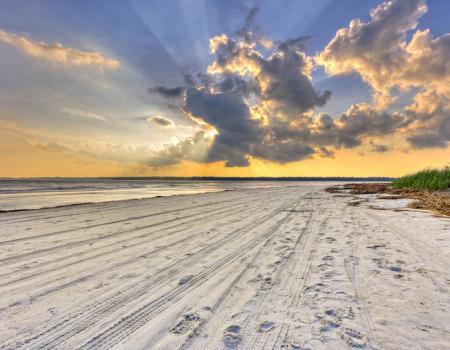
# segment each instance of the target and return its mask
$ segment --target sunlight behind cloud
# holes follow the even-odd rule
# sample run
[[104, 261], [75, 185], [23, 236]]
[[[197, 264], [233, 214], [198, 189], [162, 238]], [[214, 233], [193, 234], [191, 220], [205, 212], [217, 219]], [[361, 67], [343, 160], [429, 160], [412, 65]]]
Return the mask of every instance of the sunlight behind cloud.
[[[127, 0], [111, 6], [74, 2], [71, 6], [61, 5], [61, 10], [73, 10], [74, 17], [63, 21], [57, 10], [40, 18], [34, 12], [20, 16], [14, 11], [10, 13], [11, 21], [4, 21], [7, 15], [1, 13], [0, 46], [2, 77], [0, 84], [0, 119], [13, 121], [25, 128], [31, 136], [27, 145], [56, 156], [119, 162], [126, 168], [133, 162], [148, 170], [169, 173], [187, 163], [196, 163], [195, 169], [214, 169], [217, 175], [262, 172], [276, 168], [299, 174], [300, 163], [321, 172], [324, 162], [336, 165], [349, 155], [374, 159], [380, 155], [400, 157], [433, 148], [447, 159], [449, 150], [450, 80], [448, 61], [450, 35], [444, 24], [437, 28], [429, 18], [443, 17], [430, 0], [403, 0], [359, 2], [353, 4], [345, 1], [338, 7], [330, 0], [288, 0], [283, 7], [276, 2], [228, 2], [201, 0], [150, 3], [143, 0]], [[36, 11], [43, 14], [47, 7], [36, 4]], [[37, 136], [41, 130], [50, 131], [50, 136]], [[118, 29], [117, 18], [125, 25]]]

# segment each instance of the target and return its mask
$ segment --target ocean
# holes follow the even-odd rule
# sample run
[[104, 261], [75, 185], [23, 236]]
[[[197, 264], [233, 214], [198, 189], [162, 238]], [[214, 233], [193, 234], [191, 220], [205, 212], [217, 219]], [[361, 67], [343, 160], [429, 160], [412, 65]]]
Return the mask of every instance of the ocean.
[[107, 179], [103, 178], [93, 179], [51, 178], [53, 179], [0, 179], [0, 211], [35, 209], [67, 205], [147, 198], [161, 196], [167, 196], [214, 192], [234, 189], [247, 188], [283, 186], [288, 183], [272, 181], [211, 181], [144, 179]]
[[319, 177], [297, 178], [208, 178], [203, 178], [48, 178], [26, 179], [10, 179], [0, 178], [0, 211], [28, 210], [86, 203], [93, 203], [167, 196], [214, 192], [229, 190], [302, 185], [306, 186], [326, 182], [331, 185], [341, 183], [359, 181], [388, 181], [390, 178], [349, 178], [335, 177], [323, 178]]

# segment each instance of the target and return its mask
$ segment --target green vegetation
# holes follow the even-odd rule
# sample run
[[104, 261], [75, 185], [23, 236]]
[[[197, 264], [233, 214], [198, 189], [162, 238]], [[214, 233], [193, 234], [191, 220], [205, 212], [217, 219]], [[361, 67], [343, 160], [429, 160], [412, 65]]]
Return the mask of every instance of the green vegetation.
[[417, 190], [444, 190], [450, 187], [450, 167], [447, 166], [442, 169], [429, 169], [423, 170], [413, 174], [402, 177], [393, 181], [391, 185], [395, 188], [409, 188]]

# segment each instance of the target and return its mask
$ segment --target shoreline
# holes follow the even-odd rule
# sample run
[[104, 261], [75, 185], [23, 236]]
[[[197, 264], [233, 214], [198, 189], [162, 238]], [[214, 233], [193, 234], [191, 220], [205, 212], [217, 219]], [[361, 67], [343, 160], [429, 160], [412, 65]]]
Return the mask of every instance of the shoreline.
[[0, 214], [5, 213], [25, 212], [43, 210], [47, 210], [63, 208], [79, 206], [91, 205], [100, 204], [109, 204], [119, 202], [141, 201], [153, 199], [158, 198], [172, 197], [181, 196], [189, 196], [201, 194], [214, 193], [218, 193], [228, 191], [233, 191], [228, 189], [223, 190], [193, 193], [185, 194], [158, 195], [150, 197], [134, 198], [124, 199], [110, 200], [87, 202], [74, 203], [70, 204], [65, 204], [52, 206], [48, 206], [36, 208], [32, 208], [16, 209], [6, 210], [0, 209]]
[[350, 183], [339, 186], [333, 186], [326, 189], [327, 192], [332, 193], [346, 193], [354, 195], [364, 195], [373, 194], [378, 195], [379, 199], [393, 200], [402, 199], [409, 199], [412, 201], [406, 206], [411, 209], [419, 209], [431, 211], [437, 216], [450, 217], [450, 191], [434, 191], [422, 190], [400, 189], [393, 188], [389, 186], [389, 183], [372, 183], [354, 184]]
[[[250, 186], [241, 181], [242, 186], [237, 185], [239, 181], [232, 182], [214, 183], [216, 187], [190, 187], [182, 182], [176, 183], [181, 187], [172, 186], [172, 183], [160, 183], [159, 187], [153, 188], [117, 188], [97, 190], [89, 189], [82, 191], [78, 187], [76, 191], [69, 189], [64, 190], [60, 188], [41, 191], [34, 190], [30, 191], [26, 190], [22, 190], [17, 192], [10, 192], [0, 191], [0, 213], [57, 208], [68, 206], [101, 203], [105, 203], [128, 200], [139, 200], [155, 198], [219, 192], [227, 191], [244, 190], [255, 188], [268, 188], [294, 186], [301, 186], [328, 183], [336, 184], [342, 182], [330, 181], [322, 181], [318, 182], [304, 181], [297, 182], [293, 181], [272, 181], [268, 182], [260, 181], [249, 182]], [[16, 198], [17, 204], [11, 205], [9, 201]], [[202, 185], [210, 184], [207, 182]], [[115, 199], [114, 196], [120, 196]], [[8, 202], [8, 206], [4, 205]]]

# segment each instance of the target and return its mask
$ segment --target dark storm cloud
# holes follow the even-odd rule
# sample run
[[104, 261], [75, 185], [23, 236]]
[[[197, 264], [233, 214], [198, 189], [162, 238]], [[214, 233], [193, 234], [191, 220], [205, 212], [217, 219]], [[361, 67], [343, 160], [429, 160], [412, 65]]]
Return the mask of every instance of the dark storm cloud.
[[420, 134], [414, 135], [407, 137], [408, 142], [415, 148], [443, 148], [447, 147], [447, 143], [450, 139], [448, 135], [446, 140], [438, 133], [424, 133]]
[[384, 145], [372, 145], [372, 151], [378, 153], [384, 153], [390, 151], [390, 148], [388, 146]]
[[191, 88], [187, 90], [184, 109], [188, 112], [201, 119], [209, 124], [214, 126], [220, 130], [224, 130], [251, 134], [256, 127], [256, 123], [250, 118], [250, 114], [248, 106], [244, 103], [240, 95], [233, 93], [211, 93], [204, 91]]
[[150, 117], [146, 120], [150, 123], [165, 127], [172, 127], [174, 126], [174, 122], [171, 120], [161, 116], [152, 116], [154, 117]]
[[226, 166], [244, 166], [248, 165], [247, 155], [249, 151], [250, 144], [258, 139], [260, 132], [260, 127], [257, 121], [251, 119], [249, 108], [244, 102], [239, 94], [230, 92], [218, 93], [213, 94], [205, 91], [189, 88], [186, 93], [186, 99], [184, 109], [186, 112], [202, 120], [216, 129], [218, 133], [215, 139], [207, 159], [207, 161], [226, 161]]
[[310, 141], [316, 144], [347, 148], [353, 148], [359, 146], [364, 138], [368, 136], [382, 136], [390, 134], [403, 125], [405, 119], [403, 115], [397, 114], [391, 114], [384, 112], [379, 112], [371, 106], [366, 104], [352, 105], [348, 111], [341, 116], [335, 119], [326, 114], [320, 115], [316, 121], [316, 126], [310, 136]]
[[291, 48], [296, 48], [303, 51], [306, 45], [311, 38], [311, 36], [301, 36], [296, 38], [290, 39], [284, 42], [278, 42], [278, 46], [280, 51], [285, 51]]
[[171, 87], [157, 86], [149, 89], [149, 93], [154, 93], [166, 98], [176, 98], [181, 96], [185, 90], [185, 88], [183, 87]]
[[255, 21], [259, 8], [256, 6], [250, 9], [249, 9], [245, 18], [243, 27], [236, 32], [236, 35], [244, 41], [249, 43], [252, 42], [252, 36], [253, 36], [259, 32], [259, 29], [255, 23]]
[[276, 140], [267, 142], [263, 142], [259, 143], [253, 145], [252, 151], [252, 155], [259, 158], [264, 159], [270, 160], [279, 163], [287, 163], [301, 160], [309, 157], [315, 153], [315, 151], [310, 145], [304, 144], [300, 141], [295, 139], [289, 139], [285, 142], [277, 142]]
[[256, 6], [249, 10], [245, 18], [245, 22], [244, 25], [237, 33], [238, 36], [242, 36], [247, 34], [252, 31], [252, 30], [255, 24], [255, 19], [259, 10], [260, 9]]
[[267, 79], [268, 83], [267, 89], [263, 92], [261, 97], [266, 100], [274, 101], [283, 109], [289, 113], [301, 113], [311, 109], [317, 106], [323, 106], [332, 93], [328, 91], [322, 93], [315, 90], [310, 79], [304, 71], [304, 67], [308, 64], [305, 61], [305, 56], [290, 45], [286, 44], [282, 54], [278, 54], [272, 55], [268, 60], [260, 59], [261, 77]]
[[317, 153], [321, 156], [325, 158], [334, 158], [334, 152], [328, 148], [322, 146], [317, 149]]
[[173, 110], [179, 110], [180, 108], [180, 106], [176, 104], [170, 103], [166, 103], [165, 106], [170, 109]]
[[367, 105], [362, 104], [353, 106], [338, 120], [342, 125], [341, 129], [345, 134], [355, 136], [366, 134], [377, 135], [384, 135], [389, 134], [396, 130], [401, 125], [404, 120], [403, 116], [395, 114], [390, 114], [386, 112], [380, 112]]
[[238, 94], [242, 96], [248, 97], [251, 93], [255, 93], [257, 96], [260, 92], [259, 86], [252, 81], [248, 81], [240, 77], [232, 75], [224, 75], [224, 79], [219, 81], [215, 86], [218, 91], [225, 92], [233, 92]]
[[193, 73], [194, 72], [184, 73], [183, 78], [188, 87], [199, 87], [207, 89], [214, 83], [212, 77], [207, 74], [205, 74], [201, 72]]

